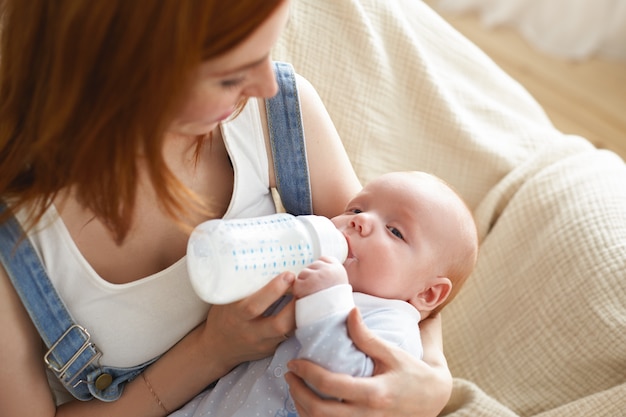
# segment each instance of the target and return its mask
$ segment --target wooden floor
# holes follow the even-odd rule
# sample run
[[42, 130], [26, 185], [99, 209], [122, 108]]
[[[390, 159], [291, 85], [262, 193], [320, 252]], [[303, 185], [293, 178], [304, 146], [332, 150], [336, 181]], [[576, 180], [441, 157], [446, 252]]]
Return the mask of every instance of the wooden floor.
[[[580, 62], [574, 62], [546, 55], [533, 48], [514, 30], [506, 27], [488, 28], [482, 25], [475, 14], [456, 16], [440, 13], [448, 22], [476, 44], [508, 73], [526, 87], [544, 108], [554, 124], [563, 132], [577, 134], [590, 140], [598, 147], [613, 150], [626, 159], [626, 62], [593, 59]], [[436, 0], [423, 1], [435, 8]]]

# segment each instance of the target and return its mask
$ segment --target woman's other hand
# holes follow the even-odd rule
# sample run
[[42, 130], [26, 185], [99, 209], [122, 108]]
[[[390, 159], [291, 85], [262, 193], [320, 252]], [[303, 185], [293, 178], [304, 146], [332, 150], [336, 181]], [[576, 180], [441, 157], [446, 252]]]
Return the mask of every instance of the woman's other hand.
[[[424, 353], [424, 360], [420, 361], [399, 348], [387, 344], [373, 335], [365, 326], [357, 309], [353, 309], [348, 318], [348, 328], [350, 335], [357, 347], [370, 356], [376, 364], [373, 377], [353, 377], [349, 375], [333, 373], [306, 360], [293, 360], [289, 365], [291, 371], [286, 377], [300, 417], [336, 416], [340, 417], [377, 416], [395, 416], [428, 417], [437, 415], [443, 408], [449, 399], [452, 391], [452, 380], [443, 351], [440, 316], [426, 319], [420, 323]], [[304, 381], [313, 386], [320, 392], [336, 398], [341, 398], [342, 402], [320, 398], [308, 387]]]

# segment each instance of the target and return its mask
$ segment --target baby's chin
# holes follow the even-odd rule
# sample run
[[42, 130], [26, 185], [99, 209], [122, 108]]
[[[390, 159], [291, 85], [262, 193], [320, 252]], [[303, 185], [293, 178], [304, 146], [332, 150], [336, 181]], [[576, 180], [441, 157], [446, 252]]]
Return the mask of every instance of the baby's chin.
[[349, 277], [354, 272], [351, 272], [355, 267], [357, 263], [357, 259], [352, 257], [348, 256], [344, 262], [343, 265], [347, 272]]
[[348, 257], [345, 261], [343, 265], [346, 271], [348, 278], [348, 282], [353, 288], [358, 285], [358, 281], [357, 283], [355, 277], [359, 275], [356, 269], [357, 265], [358, 264], [356, 258], [352, 258]]

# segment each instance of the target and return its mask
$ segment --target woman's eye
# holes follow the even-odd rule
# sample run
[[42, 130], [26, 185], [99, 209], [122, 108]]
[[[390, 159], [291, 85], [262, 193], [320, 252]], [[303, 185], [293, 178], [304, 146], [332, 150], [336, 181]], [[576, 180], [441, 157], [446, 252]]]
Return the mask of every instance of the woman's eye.
[[229, 79], [223, 80], [220, 83], [221, 87], [226, 88], [234, 88], [238, 86], [243, 82], [244, 78], [240, 76], [240, 78]]
[[388, 229], [392, 234], [400, 239], [404, 240], [404, 238], [402, 234], [397, 228], [393, 227], [389, 227]]

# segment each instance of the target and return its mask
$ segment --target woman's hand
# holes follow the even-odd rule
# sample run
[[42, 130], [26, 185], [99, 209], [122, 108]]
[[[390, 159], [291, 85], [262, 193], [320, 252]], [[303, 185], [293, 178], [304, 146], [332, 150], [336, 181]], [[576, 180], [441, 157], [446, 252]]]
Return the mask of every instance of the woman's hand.
[[290, 290], [295, 278], [293, 273], [283, 273], [276, 277], [261, 289], [252, 295], [240, 301], [226, 305], [215, 305], [211, 307], [203, 331], [208, 344], [213, 345], [212, 355], [220, 355], [224, 362], [231, 367], [243, 362], [262, 358], [272, 354], [278, 345], [294, 332], [295, 324], [295, 317], [294, 302], [289, 302], [277, 315], [267, 316], [263, 314], [270, 306]]
[[[328, 416], [348, 417], [369, 416], [398, 416], [425, 417], [436, 416], [443, 408], [450, 398], [452, 387], [452, 380], [443, 351], [441, 331], [441, 319], [439, 315], [421, 322], [421, 331], [424, 348], [424, 360], [420, 361], [399, 348], [387, 344], [373, 335], [363, 324], [358, 309], [353, 309], [348, 318], [348, 330], [356, 346], [371, 357], [375, 363], [374, 376], [357, 378], [347, 375], [333, 373], [306, 360], [293, 360], [289, 365], [291, 372], [286, 375], [290, 390], [300, 416], [305, 417]], [[306, 385], [304, 381], [313, 386], [320, 392], [336, 398], [341, 398], [342, 402], [320, 398]]]

